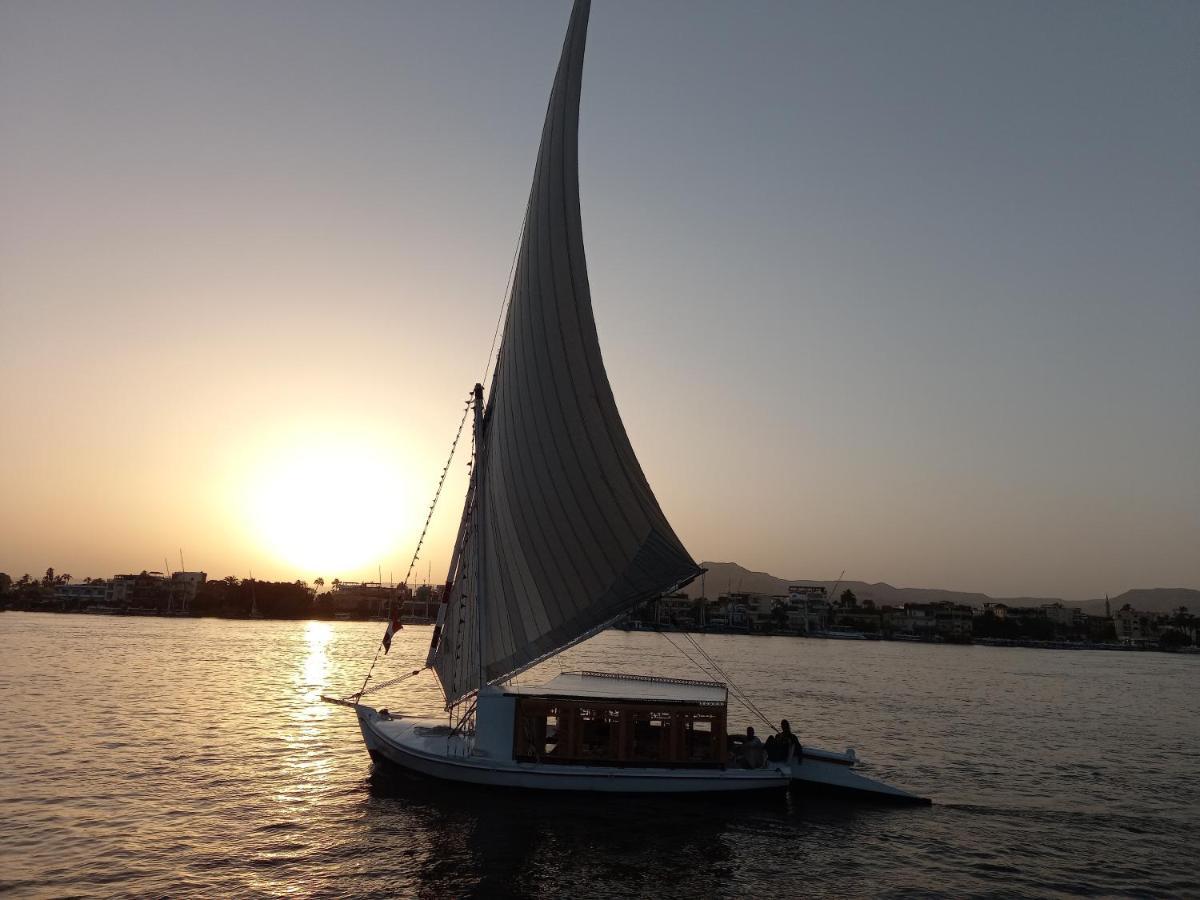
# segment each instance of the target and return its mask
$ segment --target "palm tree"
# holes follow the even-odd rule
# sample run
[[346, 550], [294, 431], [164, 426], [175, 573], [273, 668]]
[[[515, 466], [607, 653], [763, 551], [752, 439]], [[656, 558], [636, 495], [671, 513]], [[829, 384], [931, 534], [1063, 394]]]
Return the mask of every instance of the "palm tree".
[[1173, 627], [1190, 640], [1194, 640], [1193, 630], [1196, 618], [1190, 615], [1186, 606], [1179, 606], [1171, 620]]
[[313, 583], [318, 593], [323, 588], [325, 584], [325, 580], [321, 577], [315, 578]]

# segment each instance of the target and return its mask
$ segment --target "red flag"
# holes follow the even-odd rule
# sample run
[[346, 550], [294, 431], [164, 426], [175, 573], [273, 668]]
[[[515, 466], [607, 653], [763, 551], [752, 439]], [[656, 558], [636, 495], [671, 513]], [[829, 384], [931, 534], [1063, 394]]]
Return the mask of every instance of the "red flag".
[[385, 655], [390, 651], [393, 635], [402, 628], [399, 611], [392, 612], [392, 617], [389, 623], [383, 639], [383, 644], [385, 651]]

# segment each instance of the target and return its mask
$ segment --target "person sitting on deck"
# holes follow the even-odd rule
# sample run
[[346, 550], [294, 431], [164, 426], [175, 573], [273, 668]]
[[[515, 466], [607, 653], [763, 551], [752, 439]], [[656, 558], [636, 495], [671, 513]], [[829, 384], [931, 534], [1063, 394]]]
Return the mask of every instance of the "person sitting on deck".
[[764, 745], [768, 762], [783, 762], [787, 760], [789, 754], [790, 746], [786, 740], [780, 735], [769, 735]]
[[746, 737], [742, 744], [741, 751], [741, 761], [744, 768], [760, 768], [766, 765], [766, 755], [762, 742], [755, 734], [753, 726], [748, 726], [746, 730]]
[[780, 724], [781, 725], [780, 732], [776, 737], [776, 744], [782, 743], [786, 749], [786, 757], [788, 761], [798, 763], [802, 762], [802, 746], [797, 737], [790, 729], [789, 720], [783, 719]]

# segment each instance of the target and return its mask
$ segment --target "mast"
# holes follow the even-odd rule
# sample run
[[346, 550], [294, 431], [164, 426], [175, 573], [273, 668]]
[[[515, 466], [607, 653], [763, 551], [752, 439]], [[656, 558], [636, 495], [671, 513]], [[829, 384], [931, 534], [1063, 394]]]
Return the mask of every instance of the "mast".
[[476, 662], [478, 670], [478, 688], [482, 691], [487, 681], [484, 660], [484, 642], [485, 624], [484, 605], [486, 596], [484, 575], [486, 563], [486, 556], [484, 550], [483, 501], [486, 491], [482, 484], [483, 468], [481, 461], [485, 455], [483, 424], [483, 386], [478, 382], [474, 388], [474, 419], [473, 428], [475, 448], [475, 463], [472, 473], [477, 480], [473, 516], [473, 534], [475, 607], [472, 613], [475, 619], [476, 641]]
[[441, 638], [447, 626], [450, 602], [462, 573], [463, 563], [463, 552], [467, 536], [467, 528], [474, 499], [476, 480], [476, 465], [473, 459], [465, 499], [446, 577], [437, 611], [425, 665], [429, 667], [433, 667], [441, 646]]

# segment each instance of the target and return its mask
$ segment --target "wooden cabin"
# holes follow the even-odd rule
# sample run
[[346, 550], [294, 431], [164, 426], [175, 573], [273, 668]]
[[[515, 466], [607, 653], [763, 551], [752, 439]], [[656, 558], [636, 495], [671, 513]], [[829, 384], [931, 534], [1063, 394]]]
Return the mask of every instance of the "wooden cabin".
[[724, 683], [590, 672], [563, 673], [543, 685], [509, 685], [504, 693], [516, 696], [513, 758], [521, 762], [660, 767], [721, 767], [727, 762], [726, 724], [728, 692]]

